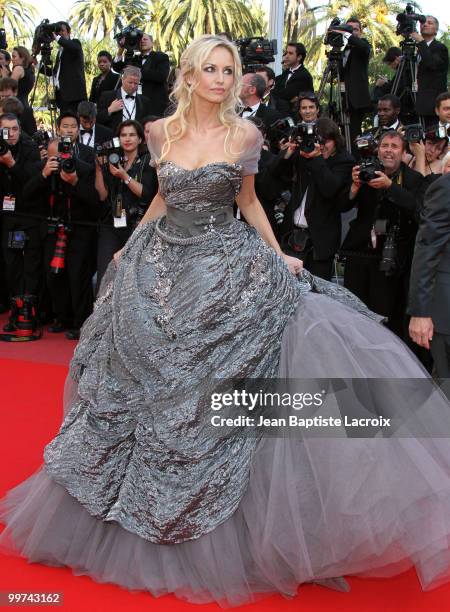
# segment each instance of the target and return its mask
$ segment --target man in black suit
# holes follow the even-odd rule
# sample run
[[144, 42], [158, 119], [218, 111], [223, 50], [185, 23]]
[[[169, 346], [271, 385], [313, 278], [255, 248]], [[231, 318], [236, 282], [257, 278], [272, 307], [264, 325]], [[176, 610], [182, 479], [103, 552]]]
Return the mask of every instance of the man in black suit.
[[245, 107], [242, 113], [242, 118], [254, 117], [260, 119], [267, 129], [273, 123], [278, 119], [282, 118], [282, 114], [275, 110], [270, 108], [262, 103], [262, 99], [266, 89], [266, 83], [264, 79], [260, 74], [254, 73], [247, 73], [243, 75], [242, 84], [241, 99]]
[[435, 17], [428, 15], [425, 23], [420, 25], [421, 33], [413, 32], [410, 36], [417, 42], [418, 62], [418, 66], [417, 77], [418, 87], [416, 99], [416, 111], [422, 118], [426, 127], [436, 123], [435, 110], [435, 101], [437, 96], [441, 93], [447, 91], [448, 51], [445, 45], [435, 39], [439, 28], [439, 22]]
[[363, 183], [360, 176], [360, 166], [353, 167], [351, 188], [344, 198], [340, 199], [342, 212], [357, 207], [357, 216], [351, 223], [340, 252], [346, 256], [344, 285], [364, 302], [372, 310], [388, 318], [388, 326], [400, 337], [405, 338], [406, 326], [405, 318], [409, 276], [417, 228], [417, 217], [422, 205], [426, 184], [424, 177], [404, 164], [402, 158], [406, 145], [404, 138], [399, 132], [392, 130], [382, 134], [379, 140], [378, 157], [384, 166], [384, 171], [375, 171], [375, 178]]
[[93, 78], [89, 100], [89, 101], [97, 104], [101, 96], [104, 91], [110, 91], [116, 89], [120, 84], [120, 75], [112, 70], [112, 55], [107, 51], [102, 51], [98, 52], [97, 59], [98, 67], [100, 71], [100, 74]]
[[11, 112], [19, 117], [22, 132], [24, 132], [31, 137], [36, 132], [37, 128], [32, 107], [26, 107], [17, 99], [18, 85], [16, 80], [9, 77], [5, 77], [0, 80], [0, 101], [8, 101], [6, 104], [2, 104], [3, 112]]
[[[434, 182], [427, 190], [421, 215], [411, 272], [408, 312], [411, 316], [409, 328], [410, 336], [418, 345], [431, 350], [438, 377], [450, 379], [450, 171]], [[444, 172], [450, 168], [444, 166]]]
[[262, 101], [264, 105], [271, 109], [279, 112], [284, 116], [290, 115], [291, 109], [288, 101], [281, 98], [273, 91], [276, 77], [274, 71], [268, 66], [262, 65], [255, 68], [255, 73], [260, 75], [265, 79], [266, 85], [266, 89]]
[[305, 268], [315, 275], [330, 281], [332, 274], [334, 258], [340, 244], [341, 236], [341, 216], [338, 204], [338, 195], [349, 186], [354, 159], [345, 149], [345, 143], [337, 125], [328, 118], [320, 118], [317, 124], [322, 144], [316, 144], [312, 152], [300, 151], [296, 142], [288, 145], [276, 168], [272, 164], [271, 173], [281, 180], [290, 175], [292, 182], [291, 199], [286, 209], [281, 230], [282, 237], [281, 244], [284, 251], [303, 260]]
[[299, 92], [314, 92], [313, 80], [311, 75], [308, 70], [304, 67], [304, 62], [306, 55], [306, 51], [305, 46], [301, 43], [290, 42], [287, 46], [286, 50], [283, 56], [283, 65], [285, 69], [282, 74], [276, 77], [275, 83], [274, 94], [283, 99], [291, 103], [292, 107], [297, 107], [297, 99]]
[[125, 120], [132, 119], [139, 121], [147, 115], [151, 114], [150, 107], [150, 101], [146, 97], [139, 94], [137, 92], [141, 78], [141, 70], [134, 66], [128, 66], [123, 69], [121, 80], [121, 87], [114, 91], [104, 92], [99, 101], [97, 118], [98, 122], [112, 129], [114, 133], [119, 124]]
[[78, 105], [77, 113], [80, 121], [79, 142], [94, 149], [96, 146], [112, 139], [113, 133], [111, 129], [96, 123], [97, 111], [96, 104], [85, 100]]
[[368, 77], [368, 73], [369, 57], [371, 52], [371, 48], [368, 40], [362, 37], [362, 30], [361, 23], [356, 17], [352, 17], [347, 20], [347, 24], [353, 28], [353, 33], [343, 33], [344, 38], [348, 41], [343, 53], [343, 74], [349, 107], [350, 127], [350, 137], [355, 154], [356, 150], [354, 143], [355, 139], [361, 132], [361, 125], [364, 117], [371, 108], [372, 104], [369, 92]]
[[69, 109], [75, 112], [79, 102], [87, 99], [85, 76], [84, 55], [80, 41], [76, 39], [71, 39], [70, 34], [71, 30], [70, 25], [66, 22], [62, 21], [58, 23], [58, 30], [53, 35], [55, 39], [60, 47], [58, 51], [53, 71], [53, 76], [55, 85], [56, 99], [56, 103], [61, 113]]
[[[150, 106], [149, 114], [162, 117], [164, 114], [169, 104], [167, 79], [170, 71], [170, 61], [167, 54], [153, 50], [153, 39], [151, 35], [144, 33], [140, 42], [140, 49], [141, 53], [139, 58], [141, 71], [141, 93], [149, 100]], [[113, 65], [116, 71], [121, 72], [126, 64], [120, 59], [125, 49], [119, 45], [118, 55]]]

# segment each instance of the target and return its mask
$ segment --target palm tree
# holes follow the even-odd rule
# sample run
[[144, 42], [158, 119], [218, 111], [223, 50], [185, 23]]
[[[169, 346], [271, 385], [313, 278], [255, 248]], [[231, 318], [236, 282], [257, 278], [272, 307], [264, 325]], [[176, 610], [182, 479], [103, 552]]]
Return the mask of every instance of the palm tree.
[[169, 0], [163, 7], [160, 23], [163, 34], [161, 43], [172, 51], [177, 60], [184, 46], [192, 39], [206, 33], [212, 34], [220, 32], [228, 32], [235, 38], [259, 35], [264, 26], [255, 18], [247, 5], [241, 0]]
[[114, 32], [118, 32], [124, 26], [132, 23], [139, 25], [146, 20], [149, 11], [145, 0], [77, 0], [74, 5], [71, 15], [71, 20], [78, 25], [78, 30], [81, 34], [86, 35], [90, 34], [97, 38], [100, 34], [105, 40]]
[[20, 0], [0, 0], [0, 24], [7, 30], [11, 31], [16, 40], [20, 35], [24, 35], [32, 27], [37, 16], [36, 9], [28, 2]]
[[316, 22], [313, 11], [309, 7], [307, 0], [285, 0], [285, 29], [284, 36], [287, 42], [292, 41], [299, 42], [303, 42], [307, 47], [316, 34], [315, 27]]

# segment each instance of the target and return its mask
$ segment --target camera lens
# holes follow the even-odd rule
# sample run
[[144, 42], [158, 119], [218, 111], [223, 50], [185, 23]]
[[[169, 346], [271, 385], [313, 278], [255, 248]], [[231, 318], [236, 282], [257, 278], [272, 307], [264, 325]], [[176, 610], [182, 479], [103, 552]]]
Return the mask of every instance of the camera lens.
[[113, 165], [118, 165], [120, 161], [120, 157], [119, 154], [115, 153], [111, 153], [108, 157], [108, 161]]

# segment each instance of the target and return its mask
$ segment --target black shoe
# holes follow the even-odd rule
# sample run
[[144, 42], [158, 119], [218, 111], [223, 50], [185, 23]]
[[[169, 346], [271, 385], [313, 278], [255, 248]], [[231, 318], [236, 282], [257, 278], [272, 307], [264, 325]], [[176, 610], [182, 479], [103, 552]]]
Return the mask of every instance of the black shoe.
[[16, 331], [16, 326], [10, 322], [3, 326], [3, 331], [6, 332], [10, 333]]
[[78, 340], [80, 336], [80, 331], [77, 329], [71, 329], [73, 330], [69, 330], [65, 333], [65, 337], [70, 340]]
[[66, 328], [61, 322], [57, 321], [54, 322], [54, 323], [48, 326], [48, 332], [53, 333], [60, 333], [65, 332]]

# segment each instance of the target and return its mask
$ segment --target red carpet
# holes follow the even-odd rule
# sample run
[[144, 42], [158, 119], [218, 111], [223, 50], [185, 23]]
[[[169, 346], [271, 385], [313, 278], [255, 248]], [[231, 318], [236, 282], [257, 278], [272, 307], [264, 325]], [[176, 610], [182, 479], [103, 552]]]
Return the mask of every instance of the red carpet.
[[[41, 463], [43, 446], [57, 433], [62, 413], [62, 393], [68, 363], [75, 344], [63, 337], [46, 333], [41, 341], [14, 345], [0, 342], [0, 387], [1, 391], [0, 416], [2, 428], [2, 438], [0, 448], [0, 498], [8, 490], [36, 470]], [[69, 569], [47, 567], [28, 563], [24, 560], [0, 555], [0, 592], [63, 592], [64, 605], [57, 608], [73, 612], [83, 610], [90, 612], [140, 611], [149, 610], [155, 612], [216, 611], [220, 608], [215, 605], [198, 606], [182, 602], [171, 596], [156, 599], [145, 593], [131, 593], [113, 585], [96, 583], [87, 577], [74, 577]], [[427, 593], [422, 592], [415, 574], [411, 571], [393, 579], [349, 579], [352, 589], [350, 593], [335, 592], [315, 585], [300, 586], [298, 597], [288, 601], [279, 596], [274, 596], [256, 604], [238, 608], [243, 612], [292, 612], [296, 611], [331, 612], [395, 612], [402, 610], [409, 612], [424, 612], [450, 610], [450, 584]]]

